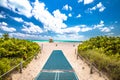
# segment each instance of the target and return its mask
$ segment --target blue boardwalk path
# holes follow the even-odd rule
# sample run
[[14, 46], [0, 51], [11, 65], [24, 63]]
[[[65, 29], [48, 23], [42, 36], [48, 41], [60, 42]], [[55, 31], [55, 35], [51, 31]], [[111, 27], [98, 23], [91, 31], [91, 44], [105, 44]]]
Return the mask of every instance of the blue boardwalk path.
[[35, 79], [36, 80], [78, 80], [78, 79], [75, 72], [74, 71], [72, 67], [69, 63], [68, 61], [61, 50], [54, 50], [52, 53], [44, 66], [41, 71]]

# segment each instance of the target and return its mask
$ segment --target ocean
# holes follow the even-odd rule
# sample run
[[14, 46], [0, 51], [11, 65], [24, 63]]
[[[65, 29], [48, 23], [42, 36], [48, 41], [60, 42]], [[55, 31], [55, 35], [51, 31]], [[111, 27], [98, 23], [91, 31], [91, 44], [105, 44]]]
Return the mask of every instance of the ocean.
[[[69, 40], [54, 40], [54, 42], [74, 42], [72, 43], [78, 42], [76, 43], [81, 42], [83, 41], [81, 41]], [[28, 41], [37, 42], [49, 42], [49, 40], [30, 40]]]

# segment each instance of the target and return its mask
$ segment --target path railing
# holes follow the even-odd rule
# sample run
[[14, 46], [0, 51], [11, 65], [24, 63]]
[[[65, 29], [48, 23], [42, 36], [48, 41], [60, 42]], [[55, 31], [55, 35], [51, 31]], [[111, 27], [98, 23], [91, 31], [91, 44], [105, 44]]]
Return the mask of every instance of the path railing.
[[[85, 62], [90, 68], [90, 74], [94, 74], [92, 73], [97, 72], [98, 73], [100, 77], [107, 78], [105, 73], [100, 71], [96, 68], [95, 64], [92, 63], [88, 60], [90, 59], [86, 59], [79, 54], [76, 50], [75, 48], [75, 50], [76, 58], [79, 59], [79, 58]], [[107, 79], [106, 78], [106, 80], [107, 80]]]
[[24, 61], [22, 61], [11, 69], [5, 73], [1, 75], [0, 76], [0, 80], [4, 80], [6, 78], [10, 78], [10, 80], [13, 80], [11, 78], [11, 74], [9, 73], [11, 73], [18, 70], [21, 74], [22, 73], [23, 65], [24, 64], [31, 59], [35, 58], [36, 59], [37, 59], [38, 53], [41, 53], [41, 51], [39, 52], [32, 56], [28, 58]]

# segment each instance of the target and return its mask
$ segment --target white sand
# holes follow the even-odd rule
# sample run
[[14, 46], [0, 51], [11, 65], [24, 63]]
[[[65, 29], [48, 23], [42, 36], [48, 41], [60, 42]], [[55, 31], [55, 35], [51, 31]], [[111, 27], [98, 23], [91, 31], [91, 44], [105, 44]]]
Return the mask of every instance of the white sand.
[[[102, 76], [101, 78], [97, 72], [95, 72], [92, 74], [90, 74], [90, 69], [86, 63], [80, 59], [77, 59], [77, 57], [75, 53], [75, 50], [78, 44], [78, 43], [37, 43], [41, 46], [43, 44], [43, 49], [41, 55], [40, 52], [37, 58], [38, 59], [33, 59], [27, 67], [28, 68], [24, 68], [22, 72], [22, 73], [17, 72], [17, 73], [12, 74], [12, 80], [34, 80], [35, 77], [39, 74], [42, 69], [42, 68], [46, 62], [53, 50], [62, 50], [67, 59], [75, 71], [79, 79], [80, 80], [109, 80], [105, 77], [103, 78]], [[75, 44], [75, 47], [72, 46]], [[57, 46], [55, 45], [57, 44]], [[84, 66], [84, 70], [83, 68]]]

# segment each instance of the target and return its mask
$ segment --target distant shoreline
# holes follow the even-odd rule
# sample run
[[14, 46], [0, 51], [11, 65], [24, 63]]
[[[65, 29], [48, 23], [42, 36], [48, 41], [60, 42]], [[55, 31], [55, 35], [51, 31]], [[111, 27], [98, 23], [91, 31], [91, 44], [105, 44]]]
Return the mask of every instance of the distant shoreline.
[[[79, 43], [83, 41], [78, 41], [70, 40], [54, 40], [54, 42], [69, 42], [76, 43], [80, 42]], [[37, 42], [49, 42], [49, 40], [30, 40], [28, 41]]]

